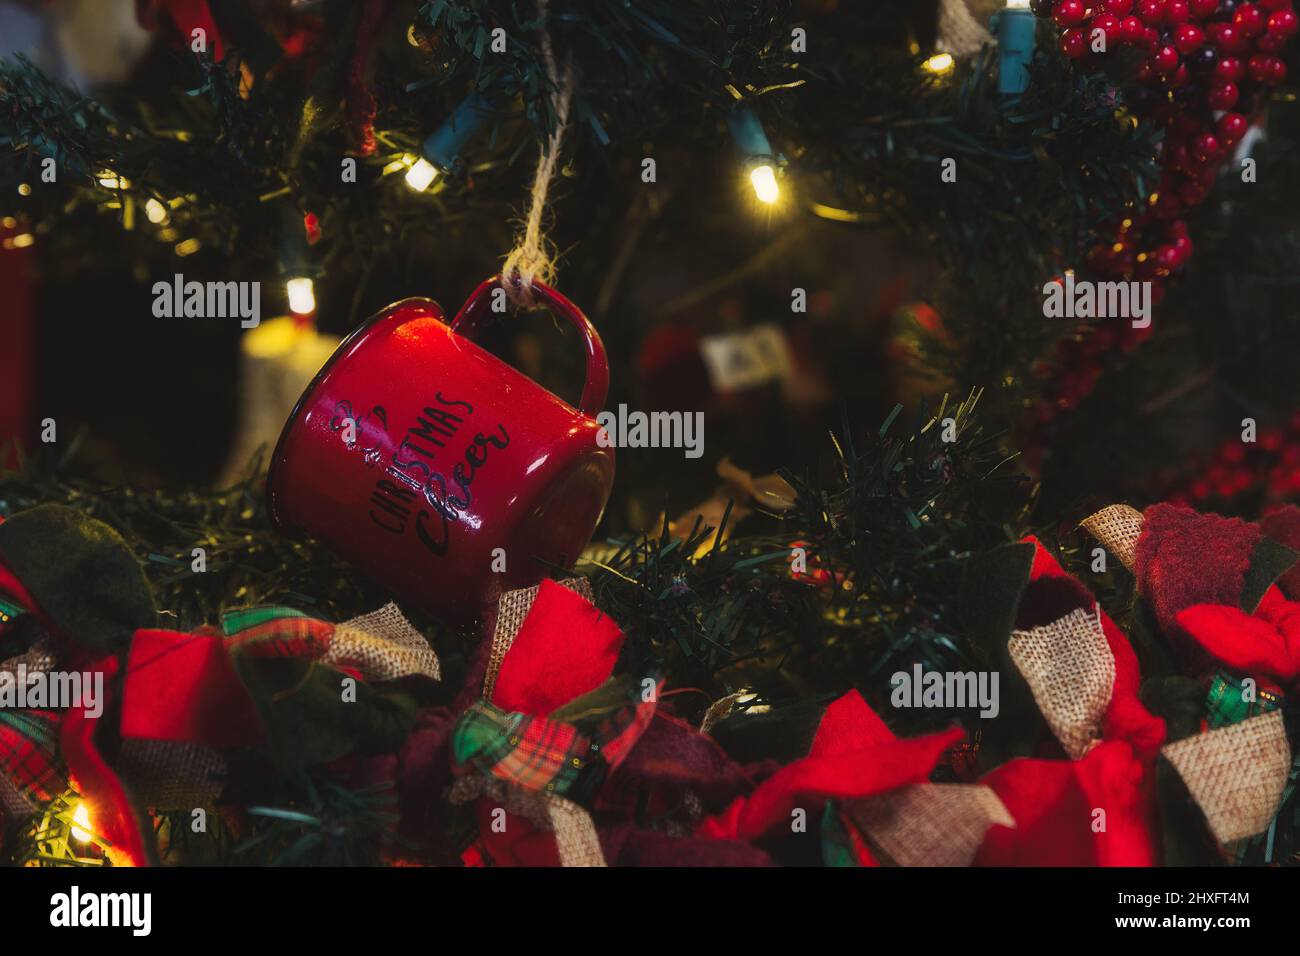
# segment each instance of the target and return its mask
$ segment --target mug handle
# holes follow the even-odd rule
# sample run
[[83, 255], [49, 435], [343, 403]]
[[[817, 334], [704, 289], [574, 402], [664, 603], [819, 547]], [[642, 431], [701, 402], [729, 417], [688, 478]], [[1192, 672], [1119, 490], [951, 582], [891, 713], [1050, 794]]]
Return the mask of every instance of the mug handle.
[[[581, 310], [563, 294], [539, 282], [533, 282], [532, 293], [555, 315], [565, 319], [576, 328], [583, 337], [587, 356], [585, 383], [578, 411], [593, 419], [604, 407], [609, 386], [609, 366], [606, 352], [599, 334]], [[488, 279], [479, 285], [450, 323], [450, 330], [472, 340], [476, 331], [492, 317], [489, 304], [492, 291], [503, 283], [500, 275]]]

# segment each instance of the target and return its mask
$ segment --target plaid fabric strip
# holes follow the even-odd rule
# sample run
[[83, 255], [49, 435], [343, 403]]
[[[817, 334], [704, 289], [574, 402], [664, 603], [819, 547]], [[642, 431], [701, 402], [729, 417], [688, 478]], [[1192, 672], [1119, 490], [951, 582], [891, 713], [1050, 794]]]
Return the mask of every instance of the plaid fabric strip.
[[1209, 728], [1215, 729], [1233, 724], [1274, 710], [1282, 705], [1279, 695], [1263, 688], [1256, 687], [1253, 700], [1246, 700], [1244, 694], [1244, 681], [1234, 677], [1226, 671], [1219, 671], [1212, 677], [1206, 699], [1207, 721]]
[[0, 625], [6, 624], [18, 617], [28, 613], [25, 607], [3, 593], [0, 593]]
[[591, 741], [569, 724], [519, 713], [508, 713], [481, 699], [469, 708], [459, 721], [453, 735], [453, 753], [457, 764], [471, 765], [484, 773], [512, 783], [526, 790], [565, 794], [588, 789], [581, 785], [591, 774], [583, 772], [589, 767], [596, 768], [596, 762], [591, 756]]
[[659, 678], [648, 700], [640, 698], [603, 717], [590, 733], [601, 756], [611, 772], [619, 766], [648, 727], [654, 716], [657, 706], [657, 702], [665, 682]]
[[11, 816], [22, 816], [35, 811], [37, 806], [48, 802], [68, 788], [66, 774], [58, 755], [59, 716], [55, 713], [35, 710], [11, 711], [0, 710], [0, 803]]
[[261, 607], [231, 612], [222, 616], [222, 629], [227, 639], [227, 647], [233, 653], [244, 653], [258, 657], [318, 658], [327, 651], [335, 626], [325, 621], [309, 617], [296, 610], [280, 607]]

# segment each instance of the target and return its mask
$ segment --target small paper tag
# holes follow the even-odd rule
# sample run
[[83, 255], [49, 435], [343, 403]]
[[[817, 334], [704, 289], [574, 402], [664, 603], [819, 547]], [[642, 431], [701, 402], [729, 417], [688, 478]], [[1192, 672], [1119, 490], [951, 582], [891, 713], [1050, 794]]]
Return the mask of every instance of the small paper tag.
[[787, 341], [781, 329], [775, 323], [765, 323], [740, 332], [702, 338], [700, 348], [714, 387], [718, 392], [731, 392], [755, 387], [787, 378], [791, 369], [791, 360]]

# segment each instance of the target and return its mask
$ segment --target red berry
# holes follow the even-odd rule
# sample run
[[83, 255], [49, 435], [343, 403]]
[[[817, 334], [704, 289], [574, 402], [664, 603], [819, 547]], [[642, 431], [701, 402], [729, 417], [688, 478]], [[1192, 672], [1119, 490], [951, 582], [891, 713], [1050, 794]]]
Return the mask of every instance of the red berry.
[[1214, 77], [1225, 82], [1238, 82], [1245, 74], [1245, 66], [1240, 59], [1233, 57], [1223, 57], [1217, 63], [1214, 70]]
[[1197, 20], [1206, 20], [1216, 12], [1219, 4], [1219, 0], [1190, 0], [1190, 6], [1191, 16]]
[[1174, 45], [1181, 54], [1189, 54], [1201, 46], [1205, 40], [1205, 35], [1201, 28], [1192, 24], [1184, 23], [1175, 28], [1174, 35]]
[[1169, 74], [1176, 70], [1179, 60], [1177, 51], [1173, 46], [1165, 45], [1156, 50], [1150, 61], [1153, 69], [1159, 74]]
[[1270, 10], [1278, 10], [1290, 8], [1292, 4], [1292, 0], [1259, 0], [1260, 5]]
[[1143, 42], [1145, 34], [1145, 28], [1139, 18], [1135, 16], [1127, 16], [1121, 21], [1120, 34], [1121, 43], [1136, 46]]
[[1086, 7], [1082, 0], [1060, 0], [1053, 13], [1053, 17], [1057, 24], [1064, 27], [1073, 26], [1082, 23], [1086, 15]]
[[1276, 85], [1282, 82], [1286, 76], [1286, 65], [1279, 57], [1262, 54], [1257, 54], [1250, 59], [1248, 66], [1250, 76], [1258, 82], [1270, 85]]
[[1218, 155], [1220, 148], [1220, 143], [1215, 135], [1207, 132], [1200, 135], [1193, 142], [1193, 152], [1197, 159], [1204, 162], [1214, 159]]
[[1243, 137], [1249, 128], [1249, 120], [1241, 113], [1227, 112], [1219, 120], [1217, 126], [1218, 135], [1221, 141], [1229, 145], [1233, 145]]
[[1269, 27], [1269, 15], [1259, 4], [1241, 4], [1232, 15], [1232, 22], [1236, 23], [1246, 36], [1261, 36]]
[[1172, 271], [1179, 263], [1179, 257], [1176, 249], [1168, 245], [1164, 245], [1157, 248], [1152, 258], [1153, 258], [1158, 268], [1165, 273]]
[[1256, 40], [1257, 47], [1260, 51], [1272, 53], [1277, 53], [1281, 52], [1289, 41], [1290, 37], [1277, 33], [1270, 32], [1263, 35]]
[[1106, 12], [1121, 18], [1129, 14], [1133, 7], [1134, 0], [1102, 0], [1102, 6]]
[[1285, 9], [1270, 13], [1267, 22], [1267, 32], [1288, 37], [1294, 35], [1300, 27], [1300, 20], [1293, 10]]
[[1214, 23], [1207, 25], [1207, 30], [1214, 45], [1223, 53], [1241, 54], [1249, 50], [1249, 39], [1236, 27], [1230, 23]]
[[1089, 37], [1095, 41], [1096, 31], [1100, 30], [1105, 38], [1107, 51], [1112, 44], [1121, 43], [1120, 30], [1121, 22], [1118, 17], [1108, 13], [1103, 13], [1094, 17], [1089, 26]]
[[1226, 83], [1209, 88], [1206, 95], [1206, 103], [1212, 110], [1230, 110], [1235, 106], [1239, 96], [1239, 91], [1235, 84]]
[[1265, 31], [1267, 26], [1267, 18], [1263, 10], [1253, 3], [1239, 5], [1233, 15], [1232, 23], [1244, 36], [1251, 37], [1261, 36]]
[[1069, 28], [1062, 34], [1060, 42], [1060, 50], [1066, 56], [1073, 59], [1081, 58], [1089, 52], [1089, 46], [1087, 37], [1083, 30], [1076, 28]]
[[1148, 25], [1154, 25], [1162, 22], [1164, 11], [1164, 0], [1138, 0], [1136, 8], [1137, 15]]
[[1166, 0], [1164, 14], [1164, 21], [1169, 24], [1177, 24], [1182, 23], [1188, 20], [1190, 15], [1189, 0]]

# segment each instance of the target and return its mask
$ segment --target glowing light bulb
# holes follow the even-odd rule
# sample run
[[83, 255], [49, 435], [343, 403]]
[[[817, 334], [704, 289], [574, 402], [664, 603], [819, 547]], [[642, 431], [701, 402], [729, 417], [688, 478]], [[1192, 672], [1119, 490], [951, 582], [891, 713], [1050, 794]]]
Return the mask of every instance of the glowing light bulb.
[[91, 831], [93, 827], [88, 810], [85, 803], [78, 803], [72, 817], [73, 823], [71, 834], [73, 839], [83, 843], [91, 842], [93, 838]]
[[151, 198], [146, 201], [145, 208], [146, 215], [150, 222], [156, 224], [162, 224], [167, 220], [168, 216], [167, 207], [156, 198]]
[[774, 204], [779, 200], [780, 190], [773, 167], [765, 164], [756, 167], [750, 171], [750, 180], [758, 199], [762, 202], [768, 204]]
[[406, 184], [415, 192], [424, 192], [439, 174], [438, 168], [420, 156], [410, 166], [405, 177]]
[[929, 72], [938, 75], [942, 75], [951, 71], [954, 67], [955, 62], [953, 56], [947, 53], [940, 53], [932, 56], [922, 63], [924, 69]]
[[119, 176], [111, 170], [104, 169], [98, 172], [96, 176], [100, 185], [110, 189], [128, 189], [131, 183], [124, 177]]
[[1007, 0], [1006, 5], [1008, 9], [1025, 9], [1029, 8], [1030, 0]]
[[316, 302], [314, 294], [314, 284], [312, 279], [307, 277], [299, 277], [288, 280], [286, 287], [291, 311], [300, 315], [310, 315], [316, 311]]

